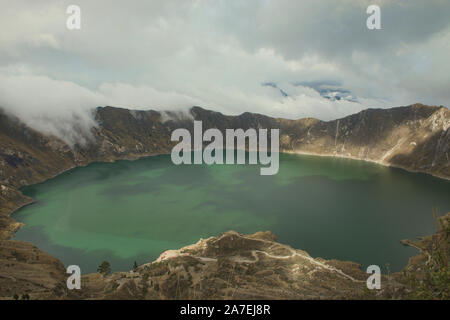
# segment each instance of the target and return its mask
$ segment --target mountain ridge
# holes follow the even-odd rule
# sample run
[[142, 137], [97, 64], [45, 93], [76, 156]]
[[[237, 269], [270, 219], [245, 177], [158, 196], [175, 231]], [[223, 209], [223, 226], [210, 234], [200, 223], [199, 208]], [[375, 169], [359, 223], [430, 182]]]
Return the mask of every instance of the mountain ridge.
[[[90, 142], [85, 145], [70, 146], [61, 139], [41, 133], [25, 125], [18, 119], [0, 112], [0, 271], [1, 297], [13, 292], [11, 288], [28, 288], [34, 292], [44, 292], [54, 297], [65, 291], [62, 282], [65, 277], [61, 263], [28, 243], [9, 240], [21, 224], [11, 218], [11, 214], [20, 207], [30, 203], [34, 200], [26, 197], [19, 191], [20, 187], [44, 181], [74, 167], [87, 165], [92, 162], [105, 162], [123, 159], [131, 159], [170, 152], [175, 143], [169, 140], [173, 129], [182, 127], [193, 131], [193, 119], [203, 121], [203, 129], [216, 128], [222, 131], [229, 128], [253, 128], [280, 129], [280, 151], [353, 158], [435, 175], [446, 179], [450, 178], [449, 150], [450, 146], [450, 112], [447, 108], [415, 104], [410, 106], [387, 109], [369, 109], [340, 119], [325, 121], [312, 118], [293, 120], [269, 117], [264, 115], [246, 112], [236, 116], [230, 116], [198, 107], [193, 107], [188, 114], [169, 112], [145, 111], [111, 107], [100, 107], [95, 110], [95, 116], [98, 126], [93, 128]], [[8, 267], [12, 260], [17, 261], [17, 270]], [[44, 257], [39, 263], [34, 260], [34, 256]], [[57, 275], [58, 282], [53, 280], [52, 274]]]

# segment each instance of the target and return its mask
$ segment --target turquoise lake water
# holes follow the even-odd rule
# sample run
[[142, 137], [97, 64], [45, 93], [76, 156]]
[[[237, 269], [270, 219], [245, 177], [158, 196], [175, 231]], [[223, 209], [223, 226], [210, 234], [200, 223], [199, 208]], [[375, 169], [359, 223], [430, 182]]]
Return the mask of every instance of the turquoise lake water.
[[14, 214], [14, 218], [26, 225], [15, 234], [15, 239], [29, 241], [45, 251], [57, 257], [67, 265], [79, 265], [83, 273], [94, 272], [103, 259], [109, 261], [113, 270], [130, 270], [135, 260], [140, 264], [154, 260], [166, 249], [176, 249], [229, 230], [247, 233], [270, 230], [277, 235], [278, 241], [306, 251], [314, 257], [355, 261], [365, 266], [375, 264], [383, 267], [389, 262], [391, 271], [399, 271], [417, 251], [412, 248], [402, 246], [399, 241], [406, 238], [413, 239], [433, 233], [436, 226], [431, 212], [435, 207], [442, 214], [450, 211], [450, 182], [423, 174], [413, 173], [356, 160], [286, 154], [281, 154], [279, 174], [272, 176], [260, 176], [260, 165], [173, 165], [169, 155], [154, 156], [134, 161], [118, 161], [114, 163], [95, 163], [82, 168], [76, 168], [45, 182], [21, 189], [25, 194], [37, 200], [34, 204], [24, 207]]

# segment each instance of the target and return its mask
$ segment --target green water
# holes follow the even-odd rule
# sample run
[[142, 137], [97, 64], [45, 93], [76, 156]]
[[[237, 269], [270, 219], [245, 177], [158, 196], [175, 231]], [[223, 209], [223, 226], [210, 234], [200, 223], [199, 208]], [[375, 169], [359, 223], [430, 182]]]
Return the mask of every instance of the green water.
[[61, 259], [66, 265], [75, 264], [80, 266], [83, 273], [94, 272], [102, 260], [110, 261], [113, 270], [130, 270], [135, 260], [139, 263], [151, 261], [168, 249], [176, 249], [210, 236], [215, 236], [227, 230], [235, 230], [244, 234], [271, 229], [277, 236], [279, 241], [307, 251], [314, 257], [355, 261], [365, 266], [376, 263], [382, 267], [389, 262], [391, 271], [399, 271], [407, 262], [409, 257], [417, 253], [415, 249], [402, 246], [399, 241], [405, 238], [413, 239], [435, 232], [435, 225], [432, 215], [433, 208], [438, 208], [442, 214], [450, 210], [450, 182], [422, 174], [416, 174], [355, 160], [281, 154], [279, 174], [272, 176], [260, 176], [259, 165], [188, 165], [174, 166], [168, 155], [151, 157], [135, 161], [119, 161], [115, 163], [95, 163], [83, 168], [76, 168], [46, 182], [25, 188], [22, 192], [38, 201], [16, 212], [14, 218], [26, 224], [16, 235], [14, 239], [30, 241], [45, 251]]

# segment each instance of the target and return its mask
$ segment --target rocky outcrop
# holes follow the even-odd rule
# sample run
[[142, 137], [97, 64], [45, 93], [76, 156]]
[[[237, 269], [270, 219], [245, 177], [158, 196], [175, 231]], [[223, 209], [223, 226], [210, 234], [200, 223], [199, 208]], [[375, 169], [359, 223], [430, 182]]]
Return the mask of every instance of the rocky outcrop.
[[90, 274], [82, 278], [83, 288], [74, 294], [79, 298], [110, 299], [350, 299], [363, 298], [368, 295], [364, 291], [367, 275], [360, 270], [360, 266], [353, 262], [329, 261], [311, 258], [306, 252], [275, 242], [275, 236], [269, 232], [261, 232], [250, 235], [242, 235], [230, 230], [217, 237], [202, 239], [195, 244], [176, 250], [170, 250], [163, 253], [156, 261], [142, 265], [130, 272], [118, 272], [108, 276], [94, 275]]

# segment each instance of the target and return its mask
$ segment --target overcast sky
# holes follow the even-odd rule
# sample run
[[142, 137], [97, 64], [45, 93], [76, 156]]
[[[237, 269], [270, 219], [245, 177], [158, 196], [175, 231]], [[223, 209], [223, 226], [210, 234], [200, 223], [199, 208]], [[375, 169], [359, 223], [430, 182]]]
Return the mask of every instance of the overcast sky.
[[[85, 1], [12, 1], [0, 0], [0, 106], [40, 128], [48, 117], [66, 118], [75, 115], [86, 116], [85, 110], [104, 105], [144, 109], [187, 109], [195, 104], [232, 115], [247, 111], [288, 118], [315, 117], [326, 120], [344, 116], [366, 108], [405, 105], [416, 102], [447, 106], [450, 99], [450, 0], [355, 1], [343, 0], [255, 0], [235, 1], [231, 0]], [[367, 8], [371, 3], [381, 6], [381, 30], [368, 30], [366, 26]], [[67, 6], [76, 3], [81, 9], [81, 30], [66, 29]], [[329, 99], [320, 88], [351, 95], [351, 99]]]

